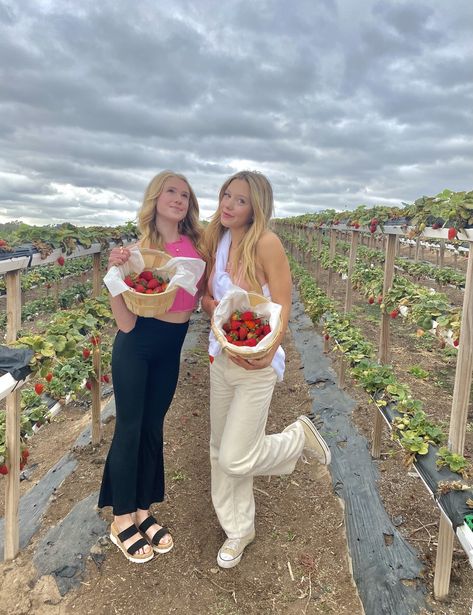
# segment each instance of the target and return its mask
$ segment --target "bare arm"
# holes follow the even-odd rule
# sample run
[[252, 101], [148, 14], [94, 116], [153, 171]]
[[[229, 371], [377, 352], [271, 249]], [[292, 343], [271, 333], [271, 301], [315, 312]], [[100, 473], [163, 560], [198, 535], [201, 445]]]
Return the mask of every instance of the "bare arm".
[[[112, 311], [118, 328], [125, 333], [130, 332], [136, 324], [137, 316], [130, 311], [127, 307], [122, 296], [120, 295], [114, 297], [110, 296], [110, 302]], [[126, 248], [113, 248], [110, 254], [108, 264], [108, 269], [113, 266], [118, 266], [123, 264], [130, 258], [130, 251]]]
[[283, 339], [287, 329], [290, 315], [292, 300], [292, 280], [289, 265], [284, 248], [277, 235], [271, 232], [266, 232], [257, 243], [257, 260], [264, 273], [265, 278], [268, 284], [272, 301], [281, 305], [282, 307], [281, 315], [282, 325], [280, 333], [268, 354], [260, 359], [251, 359], [249, 363], [243, 359], [235, 358], [234, 361], [246, 369], [260, 369], [270, 365], [277, 350]]

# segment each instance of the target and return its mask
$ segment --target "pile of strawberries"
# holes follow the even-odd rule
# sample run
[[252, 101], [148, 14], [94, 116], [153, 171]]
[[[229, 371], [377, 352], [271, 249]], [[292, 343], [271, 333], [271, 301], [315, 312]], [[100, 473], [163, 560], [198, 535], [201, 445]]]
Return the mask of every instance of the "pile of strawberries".
[[255, 312], [248, 310], [241, 312], [237, 310], [232, 313], [229, 321], [224, 324], [222, 328], [225, 332], [227, 341], [237, 346], [246, 346], [250, 347], [255, 346], [267, 335], [271, 332], [271, 328], [267, 319], [259, 317]]
[[132, 289], [136, 292], [143, 294], [156, 294], [164, 292], [168, 286], [169, 280], [162, 277], [150, 270], [143, 270], [140, 274], [132, 273], [128, 275], [124, 278], [124, 282]]

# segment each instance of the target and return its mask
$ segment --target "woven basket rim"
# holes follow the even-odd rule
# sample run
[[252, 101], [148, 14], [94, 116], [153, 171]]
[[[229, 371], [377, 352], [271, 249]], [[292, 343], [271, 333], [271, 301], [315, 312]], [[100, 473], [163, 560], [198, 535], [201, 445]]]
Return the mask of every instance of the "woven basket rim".
[[[252, 350], [255, 347], [236, 346], [227, 341], [224, 335], [214, 322], [212, 318], [211, 322], [211, 328], [222, 349], [232, 355], [244, 357], [260, 358], [266, 355], [273, 347], [282, 328], [282, 320], [279, 316], [278, 322], [277, 333], [269, 345], [263, 349], [256, 351]], [[262, 303], [264, 302], [269, 303], [270, 299], [256, 292], [248, 292], [247, 295], [263, 300], [258, 303]]]

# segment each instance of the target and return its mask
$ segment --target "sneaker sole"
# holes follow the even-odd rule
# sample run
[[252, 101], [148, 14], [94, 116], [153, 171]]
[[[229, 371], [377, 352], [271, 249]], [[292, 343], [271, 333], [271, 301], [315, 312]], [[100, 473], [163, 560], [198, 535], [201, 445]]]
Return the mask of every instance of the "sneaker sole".
[[218, 566], [225, 569], [229, 569], [234, 567], [239, 564], [242, 558], [243, 552], [241, 555], [236, 558], [232, 560], [225, 560], [221, 559], [219, 555], [217, 557], [217, 562]]
[[299, 417], [298, 416], [298, 420], [307, 425], [315, 437], [324, 452], [325, 456], [325, 462], [320, 462], [324, 465], [329, 465], [331, 461], [331, 453], [329, 448], [325, 441], [320, 434], [309, 418], [303, 415]]

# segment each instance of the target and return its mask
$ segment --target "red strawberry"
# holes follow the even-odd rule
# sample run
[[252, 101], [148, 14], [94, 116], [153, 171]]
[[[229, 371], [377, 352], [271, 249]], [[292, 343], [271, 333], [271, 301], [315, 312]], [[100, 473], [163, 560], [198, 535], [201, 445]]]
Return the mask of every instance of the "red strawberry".
[[254, 338], [250, 338], [245, 341], [246, 346], [252, 347], [256, 346], [257, 342], [258, 341]]
[[246, 311], [241, 314], [241, 320], [245, 321], [246, 320], [252, 320], [254, 319], [256, 315], [251, 311]]
[[230, 324], [231, 330], [233, 330], [235, 331], [239, 329], [241, 325], [241, 322], [238, 320], [232, 320]]
[[451, 240], [455, 239], [457, 235], [457, 230], [454, 228], [449, 228], [448, 231], [448, 239]]
[[254, 321], [252, 320], [245, 320], [244, 323], [248, 329], [254, 329], [255, 327], [256, 326]]
[[45, 377], [45, 378], [47, 382], [51, 382], [52, 378], [53, 378], [53, 374], [52, 373], [48, 373]]
[[395, 309], [390, 312], [390, 316], [393, 320], [394, 319], [398, 316], [399, 312], [399, 310], [397, 309]]
[[23, 460], [26, 461], [26, 460], [29, 456], [29, 452], [28, 449], [23, 449], [23, 450], [21, 454]]
[[20, 462], [20, 471], [21, 471], [23, 470], [25, 465], [24, 462]]
[[126, 276], [124, 279], [125, 284], [132, 288], [134, 287], [134, 282], [130, 276]]
[[243, 340], [247, 338], [248, 333], [248, 329], [245, 327], [241, 327], [238, 331], [238, 335], [240, 340]]
[[86, 348], [84, 348], [82, 352], [84, 360], [89, 358], [91, 353], [90, 349]]
[[436, 230], [437, 229], [441, 228], [441, 224], [437, 223], [433, 223], [435, 224], [432, 224], [432, 229]]
[[458, 338], [454, 340], [453, 343], [454, 347], [458, 347], [459, 343], [459, 339]]
[[41, 383], [36, 383], [34, 389], [37, 395], [41, 395], [44, 390], [44, 385]]
[[93, 346], [96, 346], [100, 344], [100, 340], [101, 342], [100, 336], [93, 336], [90, 338], [90, 342], [91, 342]]
[[5, 464], [1, 464], [3, 465], [0, 465], [0, 475], [7, 475], [8, 473], [8, 469], [6, 465]]
[[378, 304], [381, 304], [383, 301], [383, 296], [381, 295], [379, 295], [377, 300]]
[[143, 270], [145, 271], [141, 272], [140, 277], [147, 281], [148, 282], [153, 279], [153, 275], [151, 271], [147, 270]]
[[105, 383], [109, 383], [110, 381], [109, 375], [105, 374], [104, 376], [103, 374], [103, 380]]
[[58, 265], [63, 266], [64, 266], [65, 262], [65, 260], [63, 256], [59, 256], [57, 260]]
[[141, 284], [137, 284], [135, 287], [135, 291], [139, 293], [144, 293], [145, 291], [145, 289], [143, 285]]
[[369, 295], [368, 302], [369, 304], [373, 304], [375, 299], [374, 300], [374, 296], [372, 294], [370, 297]]
[[152, 278], [148, 283], [148, 289], [156, 289], [160, 284], [158, 280], [154, 278]]
[[271, 332], [271, 328], [269, 324], [265, 324], [264, 326], [263, 324], [263, 334], [266, 335], [270, 333]]
[[92, 388], [92, 384], [90, 380], [87, 380], [85, 385], [88, 390], [91, 390]]
[[231, 329], [230, 324], [228, 323], [224, 323], [222, 327], [225, 332], [228, 333]]
[[145, 292], [145, 294], [155, 294], [155, 291], [152, 289], [147, 289]]
[[324, 337], [324, 338], [327, 342], [330, 338], [330, 335], [329, 334], [325, 334]]

